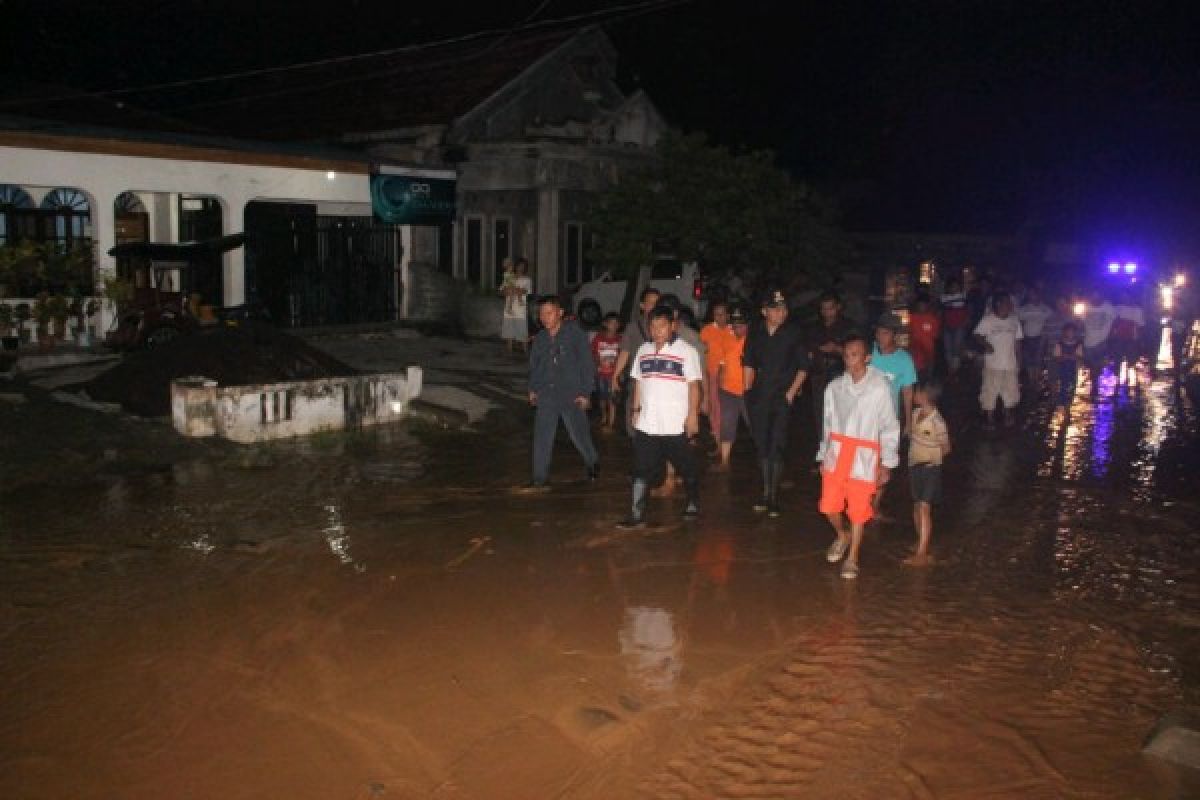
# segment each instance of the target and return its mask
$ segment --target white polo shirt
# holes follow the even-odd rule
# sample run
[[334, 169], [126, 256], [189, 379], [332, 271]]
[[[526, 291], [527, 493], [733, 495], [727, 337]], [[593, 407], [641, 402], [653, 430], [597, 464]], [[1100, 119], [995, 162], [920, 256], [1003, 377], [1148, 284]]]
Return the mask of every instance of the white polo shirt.
[[702, 371], [697, 350], [677, 336], [673, 336], [659, 351], [653, 341], [646, 342], [637, 350], [630, 376], [638, 382], [640, 408], [635, 429], [650, 435], [679, 435], [684, 433], [689, 403], [689, 383], [702, 381]]

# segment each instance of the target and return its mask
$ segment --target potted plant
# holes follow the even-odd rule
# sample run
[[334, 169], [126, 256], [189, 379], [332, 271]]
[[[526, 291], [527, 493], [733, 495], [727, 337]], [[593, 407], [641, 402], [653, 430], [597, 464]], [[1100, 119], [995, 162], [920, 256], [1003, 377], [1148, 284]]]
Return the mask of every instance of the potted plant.
[[52, 319], [49, 293], [44, 290], [36, 294], [32, 310], [32, 317], [35, 323], [36, 340], [40, 350], [50, 349], [51, 345], [49, 334], [49, 326]]
[[4, 245], [0, 247], [0, 298], [8, 297], [10, 289], [13, 283], [16, 254], [16, 249], [12, 246], [8, 245]]
[[17, 325], [17, 333], [18, 339], [28, 341], [29, 335], [29, 330], [26, 324], [32, 317], [32, 313], [30, 304], [26, 302], [20, 302], [14, 308], [14, 315]]
[[0, 303], [0, 341], [4, 350], [9, 351], [14, 351], [18, 348], [19, 342], [19, 338], [14, 334], [13, 325], [15, 317], [15, 313], [14, 309], [11, 305]]
[[103, 280], [103, 293], [112, 310], [118, 314], [132, 302], [135, 290], [132, 282], [126, 279], [115, 276], [106, 276]]
[[60, 294], [52, 294], [47, 302], [50, 318], [54, 324], [53, 338], [57, 341], [63, 341], [66, 337], [67, 322], [71, 315], [70, 304], [66, 297]]
[[75, 318], [75, 334], [77, 344], [81, 347], [90, 347], [95, 328], [87, 323], [100, 309], [99, 302], [94, 298], [85, 298], [77, 293], [72, 299], [69, 308], [70, 314]]

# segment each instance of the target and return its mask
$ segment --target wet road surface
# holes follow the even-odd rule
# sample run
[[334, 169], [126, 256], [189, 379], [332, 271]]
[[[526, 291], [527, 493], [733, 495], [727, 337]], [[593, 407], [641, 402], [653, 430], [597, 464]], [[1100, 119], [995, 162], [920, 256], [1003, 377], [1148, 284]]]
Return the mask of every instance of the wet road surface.
[[[780, 520], [756, 519], [747, 509], [757, 487], [748, 441], [739, 442], [732, 475], [706, 474], [701, 520], [678, 523], [679, 499], [651, 501], [648, 531], [624, 534], [612, 528], [627, 503], [628, 443], [619, 435], [598, 436], [604, 461], [598, 486], [571, 482], [583, 469], [570, 445], [559, 442], [550, 495], [515, 494], [528, 471], [528, 412], [513, 407], [489, 434], [472, 435], [403, 427], [219, 454], [206, 451], [146, 470], [105, 473], [70, 490], [29, 487], [2, 496], [0, 642], [5, 693], [0, 703], [0, 796], [16, 798], [390, 798], [1187, 797], [1171, 770], [1139, 754], [1142, 739], [1163, 711], [1200, 706], [1200, 631], [1196, 412], [1167, 380], [1130, 392], [1105, 380], [1094, 402], [1081, 390], [1069, 421], [1038, 404], [1016, 430], [985, 433], [974, 419], [969, 388], [951, 393], [946, 409], [956, 441], [947, 476], [947, 501], [935, 516], [933, 569], [899, 567], [914, 540], [903, 473], [886, 503], [896, 522], [869, 528], [858, 581], [843, 581], [821, 556], [832, 535], [817, 513], [808, 415], [801, 415]], [[16, 406], [0, 408], [0, 424], [20, 424]]]

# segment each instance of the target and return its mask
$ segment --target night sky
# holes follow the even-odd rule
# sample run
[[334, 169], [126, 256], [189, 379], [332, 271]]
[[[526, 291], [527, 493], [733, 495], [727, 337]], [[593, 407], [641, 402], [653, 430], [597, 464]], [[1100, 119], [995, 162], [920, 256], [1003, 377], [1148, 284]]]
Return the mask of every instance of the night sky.
[[[645, 88], [671, 122], [687, 130], [701, 130], [730, 147], [771, 147], [790, 171], [841, 200], [847, 226], [866, 229], [1050, 234], [1174, 257], [1200, 256], [1200, 39], [1200, 15], [1186, 4], [990, 2], [920, 3], [791, 3], [744, 0], [736, 3], [699, 0], [612, 22], [606, 26], [622, 54], [624, 86]], [[0, 2], [9, 83], [21, 78], [100, 89], [369, 51], [526, 21], [552, 19], [613, 5], [555, 0], [520, 0], [479, 11], [475, 4], [379, 2], [98, 3], [47, 10], [47, 4]]]

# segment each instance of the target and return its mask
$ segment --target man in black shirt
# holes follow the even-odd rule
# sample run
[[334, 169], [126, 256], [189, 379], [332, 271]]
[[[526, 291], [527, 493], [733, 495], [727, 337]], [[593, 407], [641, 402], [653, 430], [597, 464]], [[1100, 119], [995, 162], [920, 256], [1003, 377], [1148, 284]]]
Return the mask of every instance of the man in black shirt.
[[832, 292], [825, 292], [819, 299], [819, 318], [806, 333], [806, 346], [812, 360], [809, 378], [809, 386], [818, 433], [823, 423], [823, 402], [826, 385], [843, 372], [842, 344], [846, 337], [856, 332], [856, 327], [842, 316], [842, 304], [838, 295]]
[[788, 310], [786, 299], [780, 290], [769, 292], [762, 307], [763, 321], [753, 329], [747, 338], [743, 358], [746, 403], [752, 432], [762, 469], [764, 487], [761, 501], [754, 505], [754, 510], [774, 517], [779, 515], [777, 494], [787, 442], [788, 423], [792, 405], [803, 385], [809, 369], [808, 353], [801, 330], [796, 326], [787, 324]]

